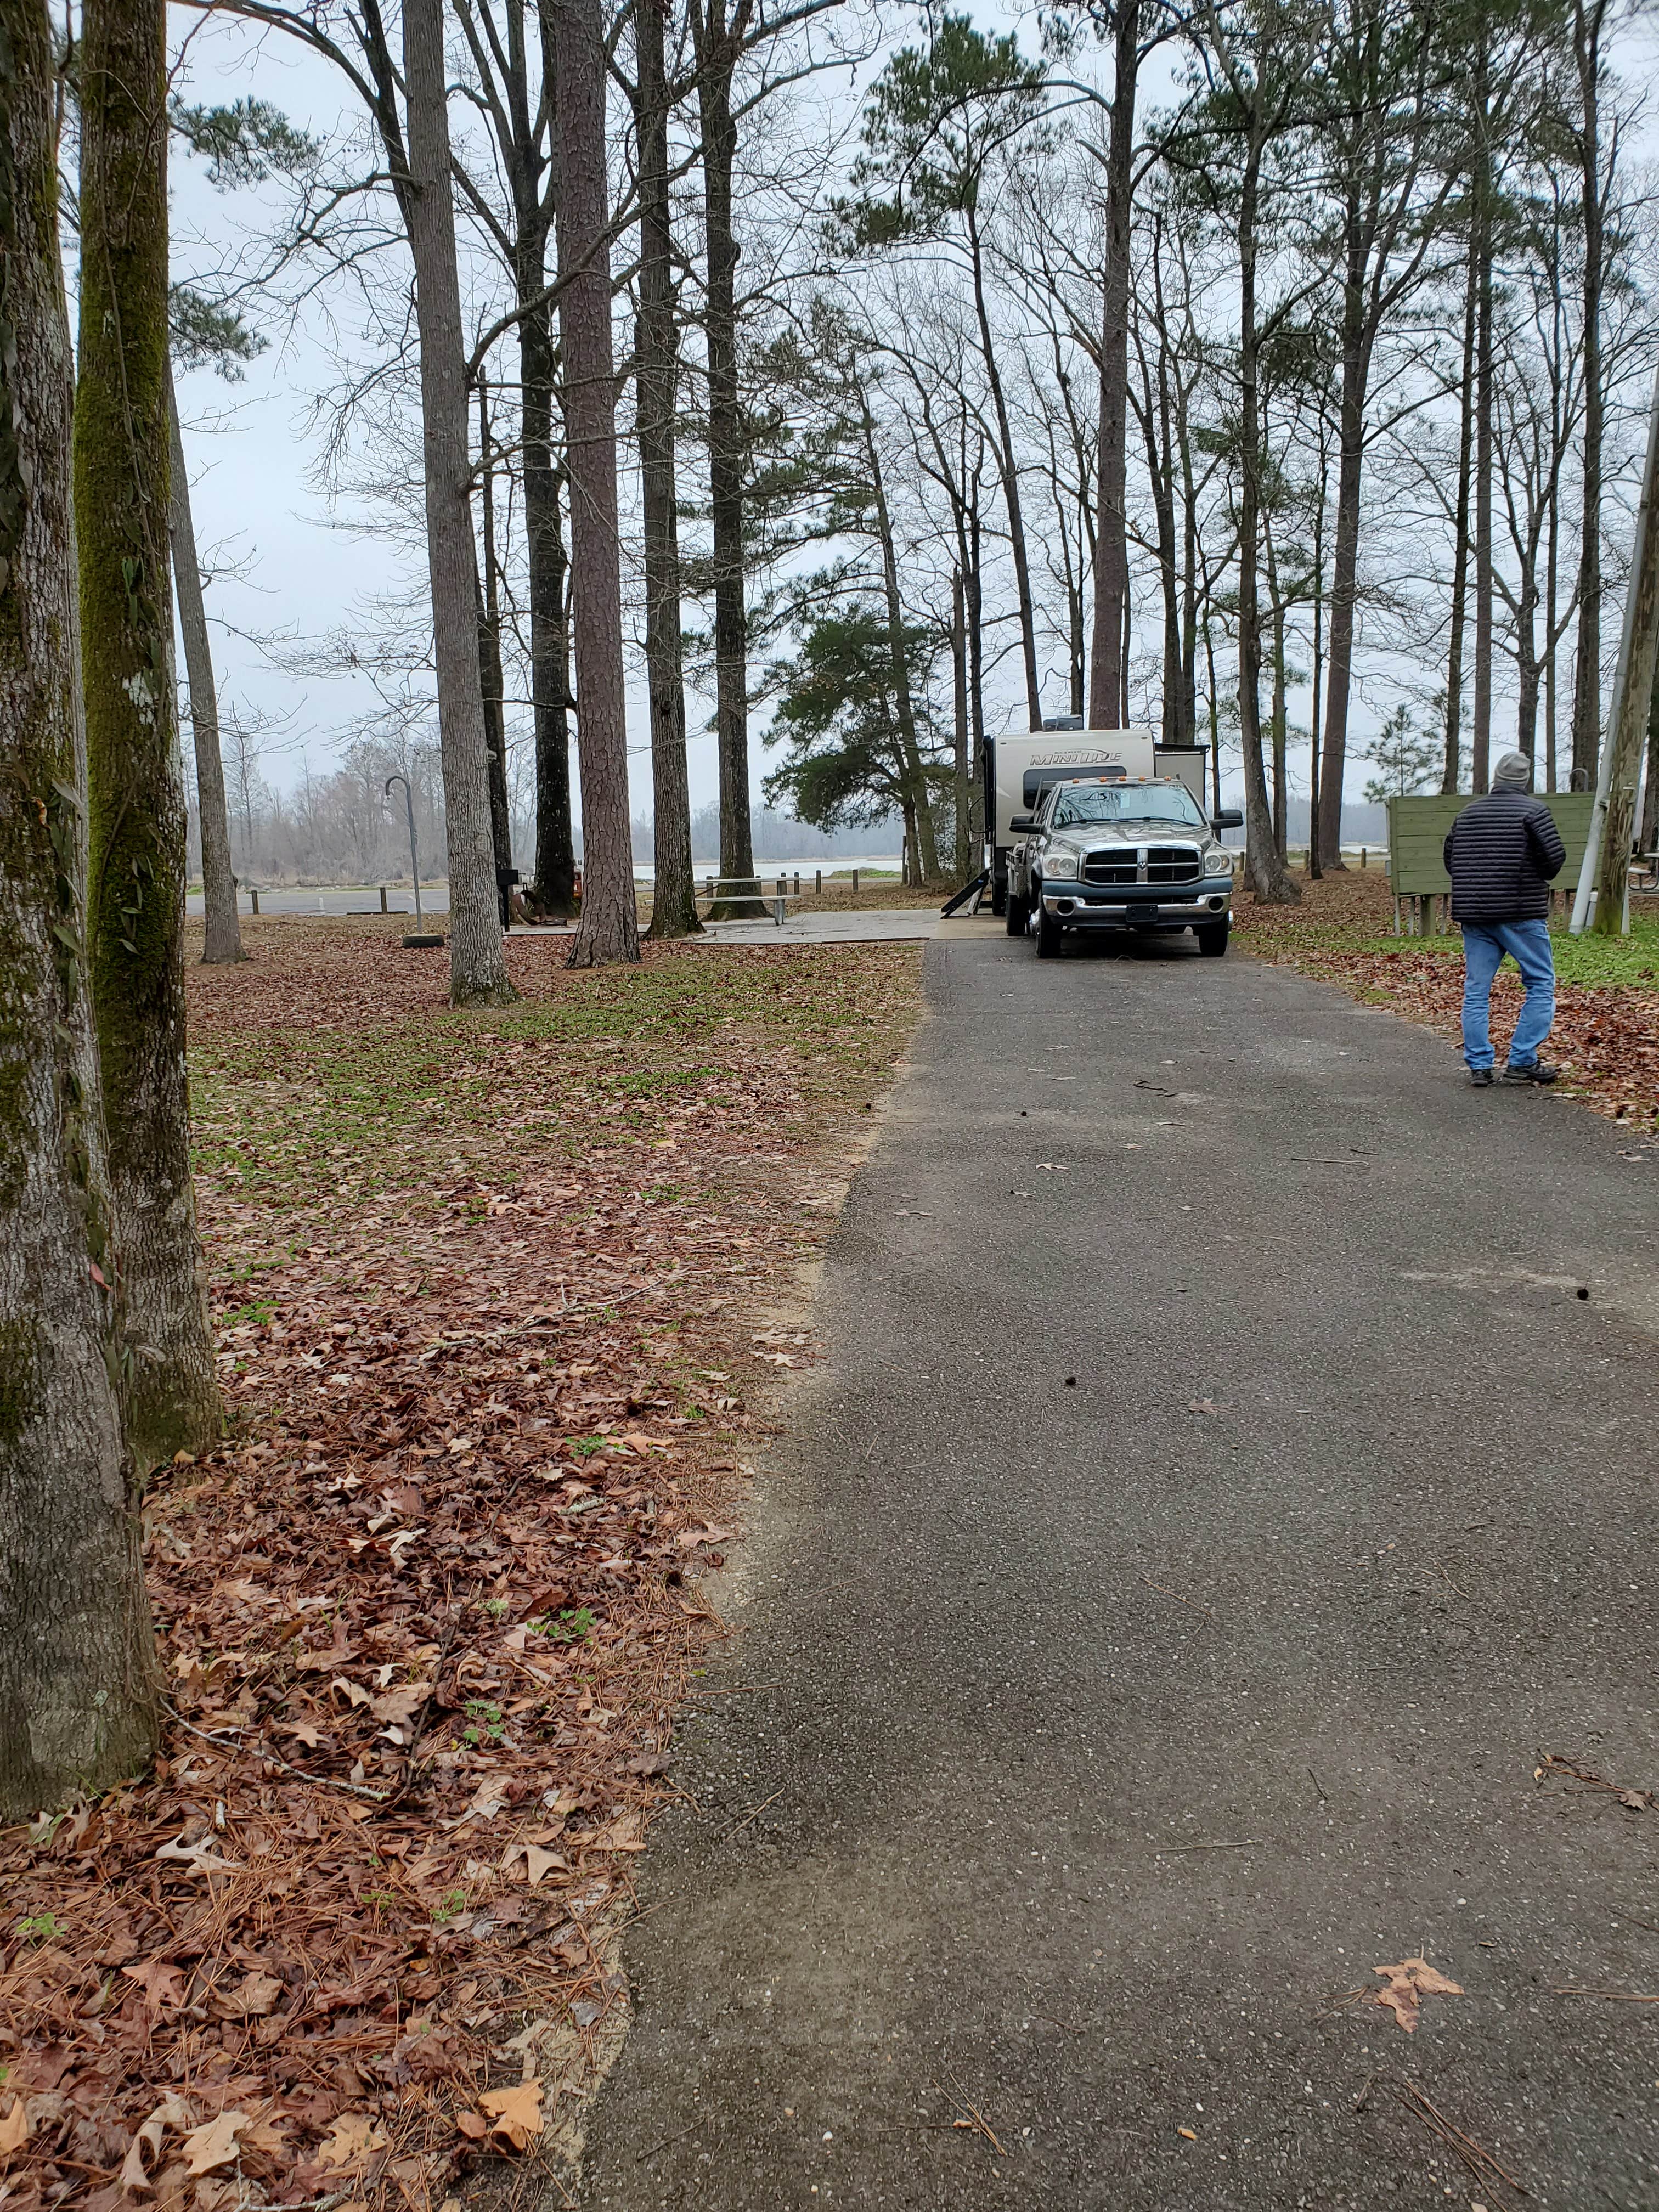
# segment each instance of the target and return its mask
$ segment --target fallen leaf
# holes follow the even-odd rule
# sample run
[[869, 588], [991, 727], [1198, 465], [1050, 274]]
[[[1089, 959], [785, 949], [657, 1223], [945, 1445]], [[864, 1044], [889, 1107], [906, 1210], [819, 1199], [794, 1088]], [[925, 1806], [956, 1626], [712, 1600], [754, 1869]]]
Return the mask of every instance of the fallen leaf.
[[1190, 2142], [1197, 2141], [1195, 2131], [1189, 2128], [1183, 2126], [1177, 2129], [1178, 2136]]
[[465, 2112], [455, 2115], [455, 2124], [459, 2131], [471, 2140], [481, 2140], [489, 2131], [490, 2124], [480, 2112]]
[[158, 2168], [166, 2131], [169, 2128], [188, 2130], [195, 2118], [189, 2106], [177, 2096], [169, 2096], [156, 2106], [136, 2131], [125, 2159], [119, 2176], [119, 2187], [130, 2194], [147, 2192], [154, 2186], [150, 2169], [143, 2154], [147, 2148]]
[[349, 2113], [337, 2118], [328, 2138], [320, 2148], [319, 2154], [321, 2163], [340, 2172], [366, 2164], [374, 2153], [387, 2147], [387, 2136], [367, 2113]]
[[199, 2176], [233, 2161], [238, 2154], [240, 2134], [251, 2124], [249, 2114], [239, 2110], [223, 2111], [217, 2118], [185, 2135], [182, 2146], [191, 2177]]
[[331, 1691], [337, 1689], [344, 1692], [353, 1708], [370, 1705], [370, 1692], [365, 1688], [343, 1677], [337, 1677], [328, 1685]]
[[494, 2116], [492, 2131], [505, 2137], [515, 2149], [522, 2149], [542, 2132], [542, 2087], [533, 2079], [513, 2088], [485, 2093], [479, 2100], [483, 2110]]
[[186, 1983], [182, 1968], [159, 1959], [148, 1960], [138, 1966], [127, 1966], [123, 1972], [143, 1990], [146, 2009], [154, 2014], [164, 2005], [176, 2009], [184, 2004]]
[[9, 2113], [0, 2118], [0, 2157], [8, 2157], [26, 2142], [31, 2130], [23, 2098], [20, 2096], [15, 2099]]
[[278, 1732], [297, 1738], [309, 1747], [316, 1748], [320, 1741], [319, 1732], [316, 1727], [304, 1722], [290, 1721], [277, 1723]]
[[1461, 1986], [1441, 1975], [1421, 1957], [1410, 1957], [1395, 1965], [1376, 1966], [1373, 1971], [1385, 1978], [1385, 1987], [1375, 1994], [1375, 2003], [1393, 2011], [1400, 2027], [1407, 2033], [1414, 2032], [1420, 2016], [1419, 1996], [1424, 1994], [1465, 1994]]
[[228, 1872], [240, 1870], [240, 1863], [230, 1861], [216, 1853], [205, 1839], [187, 1846], [178, 1838], [159, 1846], [154, 1856], [159, 1861], [175, 1861], [186, 1864], [194, 1874], [217, 1871]]
[[245, 1978], [230, 2001], [232, 2009], [241, 2014], [263, 2016], [270, 2014], [283, 1992], [283, 1984], [281, 1980], [258, 1970], [252, 1970]]
[[428, 1682], [417, 1682], [389, 1691], [369, 1700], [369, 1710], [373, 1717], [385, 1723], [403, 1723], [411, 1719], [424, 1705], [434, 1686]]

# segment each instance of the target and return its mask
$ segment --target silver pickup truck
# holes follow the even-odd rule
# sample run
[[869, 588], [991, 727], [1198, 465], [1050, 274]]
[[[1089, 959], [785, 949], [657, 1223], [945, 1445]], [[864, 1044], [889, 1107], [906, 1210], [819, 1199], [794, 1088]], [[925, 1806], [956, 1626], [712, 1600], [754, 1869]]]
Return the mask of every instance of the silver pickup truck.
[[1223, 811], [1208, 819], [1185, 785], [1175, 780], [1083, 777], [1057, 781], [1044, 790], [1035, 813], [1015, 817], [1011, 826], [1024, 837], [1011, 854], [1006, 923], [1010, 935], [1035, 934], [1039, 957], [1056, 957], [1068, 933], [1192, 931], [1203, 954], [1221, 957], [1228, 949], [1233, 865], [1218, 833], [1243, 822], [1237, 811]]

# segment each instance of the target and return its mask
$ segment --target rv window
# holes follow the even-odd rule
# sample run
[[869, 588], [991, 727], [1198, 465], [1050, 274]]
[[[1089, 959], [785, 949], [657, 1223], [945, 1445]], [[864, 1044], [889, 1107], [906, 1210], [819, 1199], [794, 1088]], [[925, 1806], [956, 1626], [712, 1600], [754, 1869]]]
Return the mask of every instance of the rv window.
[[1126, 781], [1126, 771], [1121, 763], [1085, 769], [1069, 768], [1063, 770], [1054, 768], [1028, 769], [1023, 779], [1022, 796], [1027, 811], [1035, 811], [1041, 803], [1043, 795], [1056, 782], [1083, 775], [1100, 777], [1109, 781]]

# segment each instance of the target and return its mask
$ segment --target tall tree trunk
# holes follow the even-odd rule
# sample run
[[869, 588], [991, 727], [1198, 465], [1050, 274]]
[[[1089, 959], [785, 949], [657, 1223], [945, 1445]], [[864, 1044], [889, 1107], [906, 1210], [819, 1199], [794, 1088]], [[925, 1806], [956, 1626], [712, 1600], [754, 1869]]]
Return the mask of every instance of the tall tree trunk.
[[574, 916], [574, 854], [569, 769], [569, 649], [568, 610], [568, 564], [560, 501], [560, 476], [544, 442], [544, 469], [534, 455], [529, 428], [525, 429], [524, 487], [531, 621], [532, 684], [536, 752], [537, 858], [532, 897], [538, 913], [556, 919]]
[[574, 584], [573, 610], [584, 858], [581, 912], [568, 963], [580, 967], [640, 959], [629, 816], [622, 628], [616, 432], [605, 126], [606, 54], [598, 0], [547, 0], [553, 14], [562, 169], [556, 230], [560, 270], [566, 282], [561, 302]]
[[176, 597], [189, 685], [201, 832], [205, 921], [204, 961], [206, 965], [237, 962], [245, 957], [240, 939], [229, 834], [210, 641], [203, 596], [181, 431], [169, 368], [167, 388], [171, 483], [170, 537]]
[[487, 385], [481, 377], [479, 386], [480, 477], [482, 515], [482, 579], [477, 578], [480, 684], [485, 722], [493, 860], [499, 875], [512, 869], [511, 807], [507, 785], [505, 682], [501, 638], [500, 570], [495, 541], [493, 456], [491, 449]]
[[1477, 794], [1486, 791], [1489, 778], [1494, 605], [1492, 548], [1493, 410], [1494, 400], [1493, 343], [1494, 304], [1492, 260], [1494, 227], [1492, 168], [1485, 40], [1477, 59], [1476, 202], [1477, 308], [1475, 380], [1474, 554], [1475, 576], [1475, 622], [1474, 706], [1472, 732], [1472, 788]]
[[732, 47], [722, 18], [724, 0], [714, 0], [696, 52], [705, 198], [708, 415], [713, 545], [717, 745], [720, 781], [721, 892], [712, 910], [715, 919], [763, 916], [765, 906], [750, 886], [754, 868], [749, 779], [747, 626], [743, 480], [746, 446], [737, 360], [736, 270], [739, 251], [733, 227], [732, 192], [737, 133], [731, 109]]
[[696, 906], [687, 761], [676, 480], [676, 414], [678, 380], [668, 149], [669, 96], [665, 76], [663, 0], [637, 0], [634, 16], [637, 66], [641, 259], [636, 341], [637, 433], [641, 465], [646, 606], [646, 658], [652, 733], [654, 878], [650, 938], [674, 939], [702, 933]]
[[1464, 650], [1470, 547], [1469, 519], [1474, 441], [1475, 350], [1479, 290], [1478, 223], [1472, 223], [1466, 281], [1455, 547], [1445, 709], [1443, 793], [1450, 794], [1459, 790], [1462, 771], [1462, 719]]
[[[95, 1796], [146, 1765], [158, 1741], [157, 1677], [143, 1576], [133, 1467], [122, 1437], [112, 1213], [86, 944], [85, 734], [81, 712], [76, 536], [70, 470], [71, 356], [57, 228], [56, 59], [44, 0], [0, 0], [0, 305], [7, 328], [0, 371], [0, 769], [9, 803], [0, 807], [0, 1188], [7, 1229], [0, 1244], [0, 1824], [18, 1823], [77, 1796]], [[85, 16], [98, 72], [82, 64], [95, 131], [106, 111], [100, 78], [112, 56], [94, 6]]]
[[862, 433], [875, 507], [882, 555], [884, 599], [898, 736], [913, 799], [911, 852], [919, 862], [921, 880], [933, 882], [939, 873], [932, 813], [915, 718], [896, 551], [880, 459], [866, 395], [859, 386]]
[[1656, 668], [1655, 684], [1650, 690], [1647, 728], [1645, 785], [1640, 817], [1640, 843], [1643, 852], [1652, 854], [1659, 842], [1659, 667]]
[[955, 811], [955, 873], [957, 883], [965, 882], [971, 871], [970, 842], [970, 745], [964, 578], [960, 566], [952, 574], [951, 651], [953, 685], [953, 749]]
[[1310, 700], [1309, 830], [1307, 870], [1310, 880], [1319, 880], [1324, 872], [1321, 854], [1321, 688], [1324, 653], [1323, 626], [1324, 609], [1323, 562], [1325, 515], [1328, 497], [1328, 462], [1322, 438], [1319, 497], [1313, 526], [1313, 643]]
[[1090, 726], [1097, 728], [1116, 727], [1124, 682], [1123, 638], [1128, 582], [1126, 524], [1127, 342], [1130, 235], [1133, 188], [1133, 152], [1139, 48], [1140, 0], [1116, 0], [1114, 10], [1114, 87], [1108, 144], [1098, 432], [1098, 485]]
[[1342, 319], [1342, 363], [1339, 417], [1339, 462], [1321, 789], [1322, 818], [1316, 829], [1322, 869], [1341, 871], [1341, 808], [1346, 774], [1346, 745], [1351, 693], [1363, 478], [1365, 410], [1370, 362], [1366, 328], [1364, 280], [1368, 250], [1356, 185], [1351, 185], [1345, 216], [1346, 247]]
[[1549, 501], [1546, 565], [1544, 690], [1545, 748], [1545, 791], [1552, 793], [1556, 790], [1558, 769], [1559, 566], [1560, 517], [1558, 479]]
[[1040, 730], [1042, 723], [1040, 681], [1036, 646], [1035, 615], [1017, 459], [996, 347], [989, 321], [983, 278], [983, 253], [975, 212], [970, 204], [966, 218], [976, 319], [997, 429], [998, 464], [1007, 514], [1030, 729]]
[[1238, 623], [1238, 703], [1244, 775], [1248, 867], [1259, 902], [1293, 903], [1301, 895], [1278, 854], [1264, 772], [1260, 715], [1261, 628], [1258, 585], [1261, 432], [1256, 296], [1256, 216], [1261, 153], [1252, 145], [1247, 156], [1241, 190], [1237, 232], [1240, 263], [1241, 488], [1239, 529]]
[[143, 1471], [181, 1449], [201, 1451], [218, 1437], [221, 1417], [191, 1178], [182, 949], [186, 812], [179, 771], [169, 567], [170, 471], [165, 134], [165, 21], [161, 0], [132, 8], [97, 0], [86, 10], [82, 58], [82, 196], [81, 322], [74, 431], [75, 508], [90, 525], [79, 538], [80, 592], [89, 789], [91, 980], [105, 1097], [116, 1253], [125, 1304], [127, 1438]]
[[1601, 588], [1600, 553], [1604, 402], [1602, 386], [1601, 307], [1605, 249], [1599, 137], [1600, 35], [1607, 0], [1574, 0], [1573, 42], [1580, 88], [1581, 214], [1584, 263], [1583, 355], [1583, 420], [1581, 443], [1582, 511], [1578, 578], [1578, 630], [1572, 729], [1572, 767], [1593, 787], [1597, 773], [1601, 721], [1600, 625]]
[[459, 287], [447, 113], [442, 0], [404, 0], [403, 27], [408, 140], [407, 225], [415, 270], [421, 374], [426, 525], [449, 872], [451, 998], [456, 1005], [506, 1003], [514, 996], [504, 964], [491, 829], [485, 720], [478, 659], [465, 357]]

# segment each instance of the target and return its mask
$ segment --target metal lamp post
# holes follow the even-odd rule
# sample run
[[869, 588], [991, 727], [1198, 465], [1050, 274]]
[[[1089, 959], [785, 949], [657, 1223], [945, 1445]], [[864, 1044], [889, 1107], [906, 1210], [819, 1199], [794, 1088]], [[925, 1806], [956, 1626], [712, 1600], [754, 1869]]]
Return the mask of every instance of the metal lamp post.
[[401, 784], [404, 788], [417, 933], [422, 928], [422, 920], [419, 880], [418, 854], [411, 789], [407, 777], [400, 774], [395, 774], [386, 780], [385, 791], [388, 798], [393, 784]]

